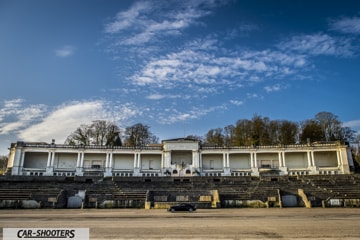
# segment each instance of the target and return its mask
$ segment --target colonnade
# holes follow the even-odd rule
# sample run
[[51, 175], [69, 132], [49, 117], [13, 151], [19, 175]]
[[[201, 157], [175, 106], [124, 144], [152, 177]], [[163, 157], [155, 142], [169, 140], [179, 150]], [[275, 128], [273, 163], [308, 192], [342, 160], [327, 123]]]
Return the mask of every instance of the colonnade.
[[[300, 168], [310, 174], [318, 174], [322, 167], [326, 168], [327, 162], [331, 163], [327, 168], [338, 173], [350, 173], [350, 168], [353, 164], [348, 147], [343, 145], [322, 145], [318, 147], [314, 146], [309, 147], [305, 146], [275, 149], [275, 147], [249, 148], [202, 148], [191, 142], [190, 147], [186, 147], [186, 142], [181, 142], [182, 146], [176, 149], [177, 145], [172, 144], [171, 147], [160, 147], [156, 149], [110, 149], [98, 148], [84, 149], [71, 147], [51, 145], [51, 147], [33, 145], [29, 146], [25, 145], [14, 146], [11, 150], [9, 157], [13, 175], [25, 175], [32, 171], [38, 171], [42, 175], [53, 175], [57, 172], [68, 172], [73, 175], [77, 175], [81, 176], [88, 172], [93, 172], [101, 174], [105, 176], [112, 176], [116, 172], [126, 171], [131, 172], [131, 176], [143, 176], [147, 172], [156, 172], [156, 176], [164, 176], [173, 173], [173, 170], [179, 170], [181, 164], [173, 163], [172, 159], [174, 151], [177, 153], [177, 157], [184, 155], [187, 158], [192, 158], [186, 160], [186, 166], [182, 163], [181, 170], [188, 170], [191, 174], [195, 172], [199, 175], [209, 172], [218, 172], [222, 176], [226, 176], [230, 175], [235, 171], [242, 171], [251, 172], [251, 175], [257, 175], [268, 168], [275, 168], [283, 174], [288, 174], [292, 171], [297, 171], [296, 167], [291, 167], [290, 161], [298, 161], [297, 158], [304, 162]], [[214, 169], [207, 169], [203, 159], [205, 155], [208, 162], [208, 159], [214, 159], [221, 166]], [[146, 169], [143, 165], [144, 161], [156, 161], [156, 168]], [[132, 167], [124, 167], [121, 162], [125, 158]], [[238, 165], [250, 166], [237, 169], [232, 167], [236, 161]], [[262, 165], [262, 161], [271, 161], [271, 166], [266, 166]], [[55, 165], [55, 161], [59, 166], [59, 161], [62, 161], [62, 170]], [[95, 167], [91, 166], [92, 162], [102, 162]], [[26, 164], [26, 169], [24, 164], [25, 160], [31, 162], [31, 164]], [[84, 166], [85, 161], [89, 161], [90, 166]], [[321, 159], [322, 163], [317, 164], [317, 158]], [[287, 154], [293, 154], [289, 157]]]

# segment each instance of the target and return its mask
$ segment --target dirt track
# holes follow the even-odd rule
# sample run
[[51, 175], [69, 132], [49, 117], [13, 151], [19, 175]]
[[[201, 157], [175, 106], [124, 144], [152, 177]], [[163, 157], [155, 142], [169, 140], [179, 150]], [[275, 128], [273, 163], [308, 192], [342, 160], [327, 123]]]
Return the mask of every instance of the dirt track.
[[90, 228], [90, 239], [202, 239], [206, 240], [219, 239], [272, 239], [276, 238], [291, 239], [360, 239], [360, 209], [345, 208], [329, 209], [315, 208], [311, 209], [297, 208], [275, 209], [201, 209], [193, 213], [170, 213], [165, 210], [119, 209], [52, 210], [47, 209], [33, 210], [0, 210], [0, 227], [37, 228]]

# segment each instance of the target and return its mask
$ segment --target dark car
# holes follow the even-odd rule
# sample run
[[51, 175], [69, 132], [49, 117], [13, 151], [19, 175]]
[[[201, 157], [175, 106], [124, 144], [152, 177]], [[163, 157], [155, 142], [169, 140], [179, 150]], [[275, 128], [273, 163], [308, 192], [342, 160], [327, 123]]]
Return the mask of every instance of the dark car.
[[172, 212], [179, 211], [186, 211], [191, 212], [196, 211], [196, 206], [195, 206], [191, 204], [182, 203], [174, 206], [170, 206], [172, 207], [168, 208], [168, 211]]

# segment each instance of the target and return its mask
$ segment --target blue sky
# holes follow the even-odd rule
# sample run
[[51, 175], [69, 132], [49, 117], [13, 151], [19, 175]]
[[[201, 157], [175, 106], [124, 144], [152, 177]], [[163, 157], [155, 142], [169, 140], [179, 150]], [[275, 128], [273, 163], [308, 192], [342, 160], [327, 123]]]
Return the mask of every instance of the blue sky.
[[203, 136], [208, 130], [236, 123], [238, 119], [251, 118], [256, 114], [275, 120], [300, 121], [313, 118], [317, 112], [327, 111], [337, 115], [342, 122], [356, 131], [360, 130], [359, 92], [360, 86], [360, 1], [333, 1], [233, 0], [134, 1], [90, 0], [86, 1], [54, 0], [0, 0], [0, 154], [6, 154], [10, 143], [20, 140], [49, 142], [53, 139], [62, 144], [66, 137], [81, 124], [85, 124], [98, 119], [113, 121], [123, 128], [139, 122], [150, 126], [151, 131], [162, 140], [190, 135]]

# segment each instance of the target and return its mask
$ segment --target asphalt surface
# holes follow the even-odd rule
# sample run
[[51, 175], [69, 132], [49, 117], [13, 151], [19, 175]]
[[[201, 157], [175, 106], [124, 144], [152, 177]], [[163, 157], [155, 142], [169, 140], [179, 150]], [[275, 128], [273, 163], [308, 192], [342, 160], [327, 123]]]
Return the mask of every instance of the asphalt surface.
[[290, 239], [298, 240], [307, 239], [325, 240], [344, 239], [360, 239], [360, 208], [314, 208], [310, 209], [302, 208], [280, 208], [258, 209], [242, 208], [240, 209], [199, 209], [194, 213], [182, 212], [170, 213], [165, 210], [123, 209], [42, 209], [24, 210], [18, 209], [10, 210], [0, 209], [0, 225], [1, 229], [0, 236], [2, 240], [2, 228], [89, 228], [90, 234], [90, 239], [195, 239], [199, 240], [226, 239]]

